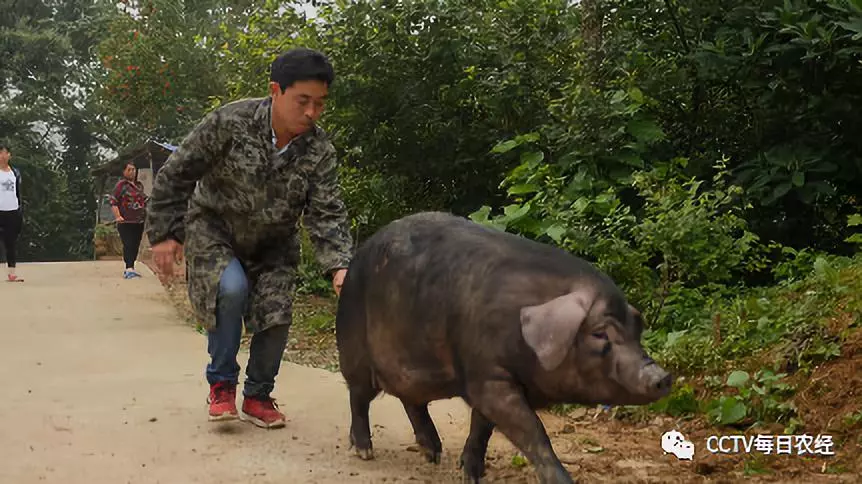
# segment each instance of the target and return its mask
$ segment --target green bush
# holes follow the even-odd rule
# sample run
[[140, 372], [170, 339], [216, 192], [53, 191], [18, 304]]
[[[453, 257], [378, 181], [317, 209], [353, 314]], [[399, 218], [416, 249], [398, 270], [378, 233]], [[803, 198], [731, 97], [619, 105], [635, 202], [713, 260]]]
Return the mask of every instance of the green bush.
[[[529, 133], [498, 144], [493, 151], [502, 154], [521, 148], [520, 163], [504, 180], [510, 202], [498, 213], [485, 205], [470, 215], [474, 221], [555, 245], [594, 262], [620, 284], [632, 303], [644, 313], [647, 326], [643, 335], [645, 348], [662, 364], [680, 375], [730, 375], [727, 384], [714, 386], [701, 404], [690, 385], [679, 386], [670, 397], [650, 406], [651, 410], [681, 416], [701, 413], [716, 424], [779, 422], [792, 427], [800, 423], [790, 402], [794, 390], [782, 380], [787, 371], [810, 371], [815, 365], [840, 355], [840, 336], [831, 333], [824, 323], [836, 312], [837, 301], [854, 290], [854, 278], [842, 275], [844, 270], [852, 270], [860, 261], [763, 241], [750, 230], [747, 219], [751, 207], [739, 186], [733, 184], [724, 159], [715, 164], [715, 175], [707, 179], [684, 175], [685, 159], [676, 158], [633, 173], [627, 180], [617, 179], [603, 184], [581, 171], [575, 171], [559, 163], [545, 163], [545, 153], [534, 147], [540, 136]], [[773, 369], [755, 369], [752, 377], [736, 369], [753, 363], [768, 352]], [[760, 286], [747, 281], [765, 277], [774, 279], [775, 284]]]
[[310, 295], [327, 296], [331, 294], [331, 284], [327, 279], [322, 269], [315, 259], [315, 252], [308, 233], [303, 227], [300, 232], [301, 250], [300, 264], [297, 268], [297, 279], [296, 288], [297, 294]]

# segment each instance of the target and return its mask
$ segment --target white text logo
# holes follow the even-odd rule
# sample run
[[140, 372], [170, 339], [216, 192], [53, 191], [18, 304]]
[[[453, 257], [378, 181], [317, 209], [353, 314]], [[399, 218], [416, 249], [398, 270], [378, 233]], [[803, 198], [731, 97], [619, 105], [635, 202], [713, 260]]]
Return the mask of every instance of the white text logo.
[[834, 455], [832, 437], [828, 435], [780, 435], [776, 436], [759, 434], [760, 435], [747, 437], [742, 435], [722, 436], [711, 436], [707, 438], [706, 449], [712, 453], [719, 453], [726, 454], [759, 452], [764, 454], [807, 455]]

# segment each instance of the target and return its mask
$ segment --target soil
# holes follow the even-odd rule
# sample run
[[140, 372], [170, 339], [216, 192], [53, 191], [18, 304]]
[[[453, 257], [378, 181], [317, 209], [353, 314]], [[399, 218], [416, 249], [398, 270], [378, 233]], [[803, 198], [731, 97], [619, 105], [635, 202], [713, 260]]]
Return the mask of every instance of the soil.
[[[707, 437], [714, 435], [743, 435], [750, 437], [761, 434], [778, 435], [783, 433], [780, 427], [743, 430], [715, 428], [702, 418], [678, 419], [654, 415], [649, 422], [640, 423], [601, 409], [578, 408], [564, 415], [551, 412], [540, 412], [558, 455], [570, 471], [584, 482], [732, 482], [742, 479], [769, 482], [826, 482], [855, 481], [862, 471], [862, 370], [862, 329], [852, 330], [853, 316], [848, 311], [831, 323], [833, 335], [845, 331], [851, 335], [844, 344], [841, 358], [817, 368], [808, 377], [801, 375], [793, 381], [800, 389], [792, 400], [805, 424], [794, 434], [830, 434], [835, 441], [836, 456], [803, 457], [799, 456], [753, 454], [745, 455], [711, 454], [705, 448]], [[338, 360], [332, 321], [336, 303], [334, 299], [300, 295], [295, 302], [295, 320], [291, 341], [284, 357], [285, 361], [337, 372]], [[489, 455], [488, 478], [510, 482], [537, 482], [517, 450], [496, 432], [492, 441], [497, 446]], [[676, 428], [695, 444], [696, 455], [692, 462], [682, 461], [661, 451], [659, 442], [662, 432]], [[308, 321], [322, 316], [330, 319], [329, 326], [309, 325]], [[858, 422], [848, 425], [843, 417], [859, 411]], [[188, 315], [187, 299], [177, 298], [181, 312]]]
[[[9, 321], [0, 344], [5, 364], [0, 367], [6, 405], [0, 419], [2, 425], [0, 482], [239, 482], [460, 482], [457, 460], [468, 429], [468, 408], [458, 399], [433, 402], [430, 407], [445, 447], [441, 464], [428, 464], [413, 448], [412, 431], [399, 401], [385, 395], [371, 404], [376, 460], [360, 461], [347, 447], [349, 416], [346, 390], [339, 374], [325, 369], [334, 363], [331, 327], [324, 323], [328, 300], [308, 298], [296, 304], [299, 320], [273, 395], [290, 420], [285, 429], [264, 431], [244, 422], [213, 424], [206, 421], [205, 340], [194, 329], [181, 281], [165, 291], [148, 270], [141, 279], [123, 280], [117, 262], [105, 262], [22, 264], [18, 269], [28, 283], [0, 287], [0, 307], [7, 308], [2, 321]], [[663, 416], [638, 425], [592, 409], [577, 408], [565, 416], [541, 412], [557, 454], [579, 482], [735, 482], [744, 479], [767, 482], [857, 482], [860, 442], [850, 427], [841, 429], [842, 436], [855, 435], [854, 440], [843, 440], [836, 457], [783, 455], [769, 457], [714, 455], [704, 449], [707, 435], [743, 433], [732, 429], [712, 429], [700, 420], [677, 421]], [[858, 387], [860, 347], [854, 339], [845, 356], [816, 370], [810, 378], [810, 390], [801, 392], [804, 417], [813, 434], [831, 427], [842, 412], [853, 410]], [[488, 481], [537, 483], [533, 470], [503, 436], [496, 432], [490, 441]], [[681, 460], [660, 450], [661, 433], [676, 428], [695, 444], [694, 461]], [[838, 409], [830, 412], [819, 407], [830, 402]], [[845, 378], [831, 385], [833, 375]]]

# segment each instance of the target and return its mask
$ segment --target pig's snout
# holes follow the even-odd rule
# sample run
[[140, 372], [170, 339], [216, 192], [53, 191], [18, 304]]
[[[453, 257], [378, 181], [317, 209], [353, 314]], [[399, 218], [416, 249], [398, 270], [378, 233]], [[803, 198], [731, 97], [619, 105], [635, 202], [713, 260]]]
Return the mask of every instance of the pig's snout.
[[672, 382], [673, 380], [671, 374], [664, 372], [667, 374], [654, 384], [656, 391], [663, 394], [663, 395], [668, 393], [672, 387]]
[[673, 383], [673, 378], [671, 374], [656, 364], [655, 362], [648, 358], [645, 362], [645, 366], [641, 369], [641, 375], [643, 384], [646, 390], [646, 394], [651, 398], [658, 399], [662, 398], [670, 393]]

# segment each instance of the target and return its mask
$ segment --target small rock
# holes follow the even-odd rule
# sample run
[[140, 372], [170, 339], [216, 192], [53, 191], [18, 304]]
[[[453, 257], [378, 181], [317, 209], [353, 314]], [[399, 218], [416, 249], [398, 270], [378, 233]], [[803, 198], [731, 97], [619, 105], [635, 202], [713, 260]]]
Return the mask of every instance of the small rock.
[[153, 417], [149, 419], [149, 422], [156, 422], [157, 420], [157, 418], [155, 417]]
[[712, 474], [715, 470], [715, 466], [711, 464], [704, 462], [699, 462], [695, 468], [695, 472], [700, 475], [704, 475], [704, 476]]
[[571, 424], [566, 423], [568, 424], [565, 424], [561, 431], [561, 433], [567, 434], [574, 433], [575, 431], [575, 427]]
[[580, 407], [571, 411], [568, 415], [570, 418], [577, 419], [581, 419], [587, 416], [587, 409], [582, 407]]

